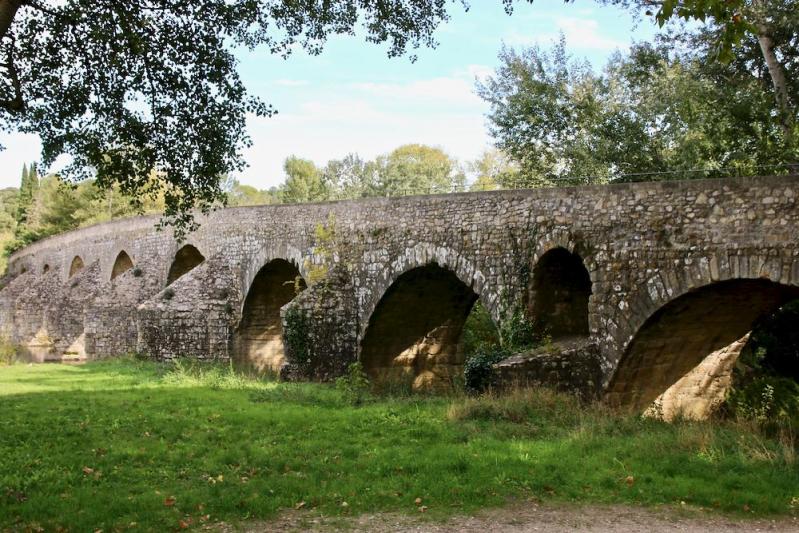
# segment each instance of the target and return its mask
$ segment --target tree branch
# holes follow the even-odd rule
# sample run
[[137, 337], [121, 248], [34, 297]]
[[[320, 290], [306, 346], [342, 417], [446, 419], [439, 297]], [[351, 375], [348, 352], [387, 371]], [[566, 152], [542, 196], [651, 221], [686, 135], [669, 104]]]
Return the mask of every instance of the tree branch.
[[0, 0], [0, 39], [4, 38], [7, 34], [18, 9], [24, 2], [24, 0]]
[[0, 101], [0, 107], [11, 113], [17, 113], [23, 111], [25, 107], [21, 84], [13, 55], [15, 40], [10, 36], [6, 59], [6, 62], [1, 65], [7, 70], [10, 83], [15, 95], [12, 99]]

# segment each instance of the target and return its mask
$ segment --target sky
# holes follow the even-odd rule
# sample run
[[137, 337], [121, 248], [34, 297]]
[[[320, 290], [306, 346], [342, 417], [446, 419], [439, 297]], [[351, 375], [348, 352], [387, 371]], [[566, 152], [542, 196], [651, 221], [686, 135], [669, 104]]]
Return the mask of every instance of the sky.
[[[625, 51], [633, 41], [650, 40], [657, 30], [650, 20], [638, 20], [625, 10], [585, 1], [537, 0], [532, 4], [516, 2], [512, 16], [505, 15], [501, 0], [471, 0], [468, 13], [456, 2], [450, 6], [451, 20], [438, 28], [435, 35], [440, 45], [433, 49], [422, 48], [414, 52], [419, 59], [412, 63], [407, 56], [389, 59], [386, 46], [368, 44], [359, 36], [336, 36], [330, 39], [322, 55], [312, 57], [300, 49], [286, 59], [272, 55], [264, 48], [237, 51], [241, 74], [249, 91], [275, 107], [279, 113], [270, 118], [252, 117], [246, 126], [254, 144], [243, 152], [249, 168], [234, 176], [241, 182], [263, 189], [280, 184], [284, 179], [283, 162], [290, 154], [310, 159], [319, 165], [355, 152], [368, 160], [409, 142], [436, 146], [462, 162], [475, 160], [492, 144], [486, 126], [487, 106], [474, 92], [476, 78], [491, 74], [498, 64], [497, 55], [502, 45], [520, 48], [538, 44], [549, 47], [563, 32], [569, 52], [576, 58], [586, 58], [599, 69], [616, 50]], [[0, 134], [0, 143], [7, 148], [0, 153], [0, 187], [17, 186], [23, 163], [38, 160], [40, 145], [36, 135]]]

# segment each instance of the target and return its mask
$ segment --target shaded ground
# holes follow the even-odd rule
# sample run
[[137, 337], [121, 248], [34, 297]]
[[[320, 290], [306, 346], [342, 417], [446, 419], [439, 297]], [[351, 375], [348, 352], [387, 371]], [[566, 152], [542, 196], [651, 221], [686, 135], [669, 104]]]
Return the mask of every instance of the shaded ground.
[[[457, 516], [443, 522], [433, 522], [417, 517], [387, 513], [369, 514], [351, 518], [329, 518], [302, 511], [286, 512], [275, 521], [244, 524], [243, 530], [252, 533], [261, 532], [328, 531], [379, 532], [449, 532], [480, 533], [498, 531], [511, 533], [584, 531], [589, 532], [621, 531], [635, 533], [683, 531], [690, 532], [799, 531], [798, 518], [762, 519], [730, 518], [699, 510], [686, 510], [670, 508], [647, 508], [628, 506], [576, 506], [541, 504], [530, 502], [504, 508], [482, 511], [471, 517]], [[234, 529], [218, 525], [211, 528], [226, 531]]]

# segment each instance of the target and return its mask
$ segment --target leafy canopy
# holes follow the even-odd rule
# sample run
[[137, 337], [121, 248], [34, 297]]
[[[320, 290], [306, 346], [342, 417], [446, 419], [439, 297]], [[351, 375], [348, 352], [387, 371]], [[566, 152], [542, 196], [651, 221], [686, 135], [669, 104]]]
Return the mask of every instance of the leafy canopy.
[[[344, 0], [333, 2], [297, 2], [286, 0], [139, 0], [131, 3], [105, 0], [0, 0], [0, 131], [34, 132], [42, 137], [42, 165], [48, 168], [61, 153], [72, 159], [62, 176], [73, 183], [94, 176], [99, 187], [117, 184], [123, 193], [138, 199], [163, 193], [167, 217], [184, 230], [192, 226], [191, 208], [207, 209], [226, 198], [220, 178], [245, 166], [240, 151], [251, 142], [244, 128], [247, 115], [270, 116], [276, 110], [248, 94], [240, 78], [232, 51], [236, 46], [267, 47], [271, 53], [288, 56], [296, 45], [315, 55], [321, 52], [329, 35], [361, 33], [369, 43], [386, 43], [389, 56], [397, 56], [417, 47], [434, 45], [433, 30], [447, 18], [447, 0]], [[508, 11], [512, 0], [502, 0]]]

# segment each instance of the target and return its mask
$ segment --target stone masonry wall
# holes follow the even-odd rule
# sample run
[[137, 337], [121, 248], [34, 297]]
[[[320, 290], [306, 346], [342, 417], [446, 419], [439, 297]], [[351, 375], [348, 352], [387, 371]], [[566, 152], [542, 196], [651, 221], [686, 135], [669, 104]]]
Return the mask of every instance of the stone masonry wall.
[[[134, 349], [160, 360], [180, 355], [217, 359], [230, 358], [230, 335], [238, 324], [249, 287], [259, 270], [272, 259], [285, 259], [297, 265], [310, 286], [282, 310], [285, 331], [293, 319], [307, 329], [301, 355], [319, 368], [307, 368], [287, 349], [294, 374], [328, 377], [358, 358], [371, 315], [390, 286], [406, 271], [433, 263], [450, 270], [478, 296], [496, 322], [518, 304], [530, 309], [531, 278], [539, 257], [557, 246], [580, 255], [590, 275], [589, 335], [598, 348], [603, 387], [608, 384], [640, 326], [664, 304], [696, 288], [727, 279], [764, 278], [786, 286], [799, 286], [799, 180], [790, 176], [471, 193], [295, 205], [229, 208], [198, 219], [202, 226], [187, 239], [207, 260], [171, 284], [172, 298], [164, 298], [167, 275], [179, 245], [168, 231], [154, 231], [155, 217], [140, 217], [115, 221], [45, 239], [15, 253], [9, 261], [9, 277], [0, 293], [0, 329], [19, 342], [28, 342], [54, 317], [76, 306], [82, 309], [86, 356], [95, 359]], [[76, 305], [74, 294], [56, 287], [67, 284], [70, 264], [77, 255], [87, 267], [96, 263], [96, 278]], [[110, 281], [113, 262], [122, 249], [130, 256], [138, 274], [129, 271]], [[318, 242], [318, 225], [334, 230], [331, 242]], [[329, 273], [315, 284], [308, 277], [309, 270]], [[73, 335], [81, 328], [73, 324], [63, 327]]]

